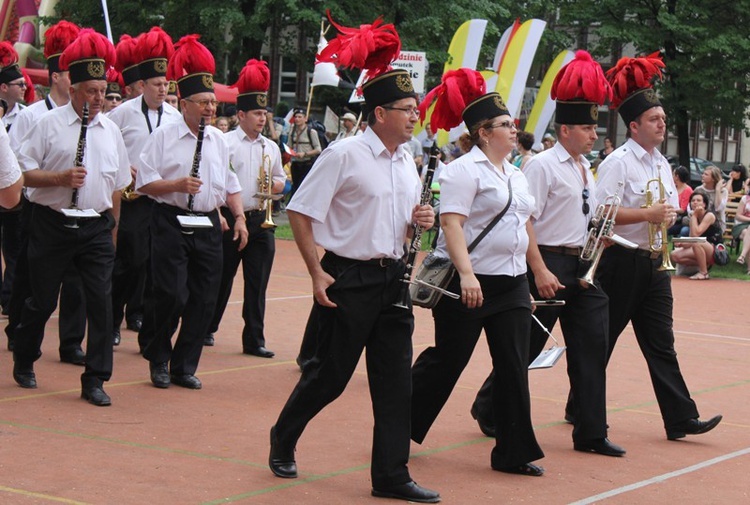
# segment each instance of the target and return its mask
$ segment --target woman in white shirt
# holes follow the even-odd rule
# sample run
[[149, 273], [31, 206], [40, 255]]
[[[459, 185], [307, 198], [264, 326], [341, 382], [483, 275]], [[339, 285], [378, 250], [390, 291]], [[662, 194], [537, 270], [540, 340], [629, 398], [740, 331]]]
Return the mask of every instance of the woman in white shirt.
[[[491, 456], [491, 468], [504, 472], [540, 477], [544, 469], [531, 463], [544, 455], [536, 441], [531, 420], [527, 370], [531, 311], [525, 256], [528, 245], [527, 223], [535, 205], [524, 175], [506, 160], [516, 143], [517, 129], [500, 96], [495, 92], [478, 97], [464, 109], [463, 118], [469, 129], [473, 146], [472, 150], [446, 167], [440, 175], [442, 233], [437, 244], [436, 255], [450, 257], [458, 272], [447, 289], [462, 295], [459, 301], [444, 296], [433, 310], [435, 325], [435, 346], [425, 350], [413, 365], [412, 439], [421, 443], [450, 394], [470, 357], [481, 333], [485, 331], [496, 373], [492, 396], [495, 413], [496, 443]], [[466, 248], [509, 203], [508, 210], [470, 254]]]

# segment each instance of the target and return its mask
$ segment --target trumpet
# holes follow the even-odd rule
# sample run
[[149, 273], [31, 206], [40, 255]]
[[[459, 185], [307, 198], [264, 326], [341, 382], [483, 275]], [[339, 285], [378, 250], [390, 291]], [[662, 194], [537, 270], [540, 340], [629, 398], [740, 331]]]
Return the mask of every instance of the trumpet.
[[141, 196], [135, 191], [135, 181], [133, 180], [126, 188], [121, 191], [121, 199], [125, 201], [132, 201], [136, 199]]
[[265, 220], [260, 226], [265, 229], [271, 229], [277, 226], [273, 221], [272, 217], [273, 207], [273, 203], [271, 169], [271, 163], [270, 156], [265, 153], [265, 140], [261, 139], [261, 149], [262, 147], [261, 161], [258, 178], [258, 193], [254, 196], [261, 200], [260, 210], [265, 210]]
[[[668, 244], [666, 240], [668, 229], [666, 222], [656, 224], [649, 222], [648, 227], [649, 247], [651, 251], [661, 253], [662, 258], [662, 262], [657, 270], [662, 271], [674, 271], [675, 269], [671, 262], [668, 248]], [[658, 184], [659, 196], [658, 204], [666, 202], [665, 187], [660, 177], [648, 180], [646, 186], [645, 204], [641, 207], [648, 208], [654, 204], [654, 193], [651, 189], [652, 184]]]
[[589, 267], [584, 275], [578, 279], [582, 287], [586, 288], [591, 287], [595, 287], [594, 279], [602, 254], [606, 247], [603, 239], [612, 236], [615, 222], [615, 219], [621, 203], [620, 192], [624, 184], [622, 181], [619, 181], [615, 194], [609, 197], [601, 204], [597, 207], [596, 211], [589, 224], [589, 230], [585, 244], [580, 256], [580, 261], [584, 263], [590, 263]]

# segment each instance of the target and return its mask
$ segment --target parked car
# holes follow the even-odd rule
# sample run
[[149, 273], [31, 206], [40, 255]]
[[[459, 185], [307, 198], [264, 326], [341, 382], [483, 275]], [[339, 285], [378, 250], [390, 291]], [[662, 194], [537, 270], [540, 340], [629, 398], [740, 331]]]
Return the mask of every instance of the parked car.
[[[690, 159], [690, 179], [689, 184], [692, 188], [696, 188], [702, 184], [702, 174], [707, 167], [714, 166], [716, 165], [712, 162], [700, 158], [692, 157]], [[678, 156], [668, 155], [666, 158], [672, 168], [676, 168], [679, 164]], [[722, 175], [725, 181], [730, 177], [724, 172], [722, 170]]]

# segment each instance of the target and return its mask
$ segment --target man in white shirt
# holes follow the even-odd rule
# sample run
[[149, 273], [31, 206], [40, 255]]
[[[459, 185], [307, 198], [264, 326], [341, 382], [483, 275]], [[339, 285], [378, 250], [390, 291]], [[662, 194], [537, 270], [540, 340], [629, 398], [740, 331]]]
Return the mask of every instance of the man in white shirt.
[[[624, 183], [614, 232], [639, 246], [634, 250], [614, 245], [604, 252], [596, 277], [610, 299], [608, 359], [612, 353], [619, 336], [630, 321], [641, 350], [646, 360], [668, 439], [675, 440], [690, 435], [705, 433], [718, 425], [723, 416], [718, 415], [706, 421], [700, 421], [698, 411], [681, 373], [674, 344], [671, 279], [663, 265], [663, 256], [667, 256], [666, 237], [659, 231], [650, 237], [649, 224], [659, 228], [674, 224], [679, 203], [669, 164], [658, 150], [666, 135], [666, 116], [650, 80], [664, 65], [656, 55], [643, 58], [622, 58], [608, 76], [613, 83], [629, 83], [626, 87], [614, 84], [614, 98], [611, 104], [616, 107], [628, 130], [629, 139], [602, 162], [598, 169], [597, 196], [600, 202], [614, 195], [620, 182]], [[654, 204], [646, 208], [646, 191], [652, 191]], [[660, 191], [656, 179], [662, 184], [666, 201], [660, 201]], [[652, 238], [665, 247], [661, 252], [653, 252], [658, 243], [652, 243]], [[657, 69], [656, 73], [646, 72], [644, 68]]]
[[[54, 109], [68, 104], [70, 100], [70, 81], [69, 72], [60, 68], [59, 61], [63, 51], [74, 41], [80, 31], [77, 25], [64, 20], [46, 29], [44, 52], [47, 59], [50, 92], [46, 98], [31, 105], [21, 111], [9, 132], [11, 149], [18, 153], [22, 142], [39, 120], [41, 116]], [[75, 267], [71, 267], [65, 275], [63, 280], [60, 294], [59, 327], [59, 354], [62, 362], [80, 365], [85, 364], [85, 355], [82, 348], [86, 327], [86, 310], [82, 283]], [[15, 330], [20, 320], [25, 301], [31, 294], [27, 257], [28, 235], [28, 223], [33, 210], [33, 204], [24, 200], [20, 218], [21, 233], [19, 254], [12, 282], [12, 292], [7, 305], [9, 322], [5, 330], [11, 347]]]
[[[239, 91], [237, 102], [239, 125], [236, 129], [227, 133], [225, 138], [229, 146], [230, 164], [237, 175], [241, 186], [244, 215], [249, 235], [248, 245], [239, 252], [230, 230], [223, 233], [223, 266], [216, 310], [204, 345], [213, 345], [214, 334], [218, 329], [231, 293], [233, 283], [240, 261], [243, 268], [243, 319], [245, 324], [242, 333], [242, 353], [265, 358], [272, 358], [275, 354], [266, 347], [264, 331], [265, 299], [275, 253], [275, 225], [270, 218], [273, 200], [254, 197], [259, 193], [281, 193], [285, 187], [286, 176], [281, 164], [281, 155], [278, 145], [261, 134], [268, 119], [266, 111], [267, 97], [266, 93], [270, 82], [270, 74], [266, 62], [251, 59], [242, 70], [238, 81], [235, 85]], [[226, 206], [220, 209], [231, 231], [234, 225], [235, 218]]]
[[[3, 129], [0, 129], [0, 207], [6, 208], [14, 208], [20, 201], [23, 184], [23, 179], [22, 174], [14, 153], [10, 150], [8, 135]], [[4, 112], [0, 107], [0, 114]]]
[[[408, 72], [395, 70], [377, 76], [363, 85], [370, 127], [361, 135], [335, 142], [324, 151], [286, 209], [296, 241], [311, 277], [318, 321], [317, 350], [272, 428], [269, 463], [273, 474], [283, 478], [297, 478], [294, 449], [306, 426], [319, 411], [341, 394], [351, 377], [363, 351], [367, 348], [367, 366], [375, 421], [371, 471], [372, 495], [433, 503], [439, 501], [439, 494], [416, 485], [411, 479], [406, 465], [409, 455], [413, 315], [411, 310], [393, 306], [399, 295], [406, 266], [401, 259], [411, 224], [415, 222], [427, 229], [433, 225], [434, 213], [431, 206], [419, 206], [421, 185], [412, 158], [403, 145], [411, 136], [419, 115], [416, 98]], [[325, 256], [319, 260], [316, 245], [326, 250]]]
[[[115, 252], [113, 237], [118, 217], [120, 191], [129, 183], [129, 167], [124, 144], [118, 128], [100, 112], [106, 87], [105, 71], [115, 50], [104, 36], [88, 29], [82, 31], [61, 57], [60, 66], [70, 72], [71, 102], [42, 116], [21, 145], [19, 162], [25, 173], [28, 200], [35, 204], [29, 227], [28, 258], [32, 295], [27, 300], [15, 337], [13, 377], [22, 388], [37, 387], [33, 364], [40, 356], [44, 327], [56, 306], [59, 289], [64, 273], [73, 264], [78, 265], [84, 288], [89, 325], [85, 369], [81, 377], [83, 398], [97, 406], [111, 405], [111, 398], [103, 391], [103, 382], [111, 378], [113, 357], [112, 337], [111, 275]], [[71, 208], [84, 209], [91, 217], [69, 217], [62, 212]], [[84, 129], [82, 120], [88, 106], [88, 127]], [[101, 54], [91, 52], [93, 47], [102, 49]]]
[[[161, 126], [148, 137], [141, 153], [136, 180], [136, 190], [154, 200], [150, 229], [151, 245], [151, 275], [153, 295], [146, 298], [142, 332], [152, 336], [143, 350], [143, 355], [149, 362], [151, 380], [155, 387], [167, 388], [172, 384], [192, 389], [201, 389], [202, 383], [195, 375], [208, 329], [216, 304], [221, 273], [222, 255], [222, 225], [217, 209], [225, 204], [236, 218], [232, 236], [240, 250], [247, 244], [247, 230], [243, 213], [241, 190], [236, 174], [230, 170], [228, 149], [223, 132], [209, 125], [217, 106], [212, 77], [213, 58], [205, 47], [193, 35], [181, 38], [171, 62], [173, 75], [184, 75], [178, 82], [181, 98], [182, 120]], [[174, 328], [181, 318], [180, 330], [173, 347], [171, 341]], [[191, 67], [185, 68], [177, 65], [186, 61], [184, 54], [192, 54]]]
[[338, 134], [335, 139], [338, 140], [356, 135], [357, 130], [355, 127], [357, 120], [355, 116], [350, 112], [346, 112], [342, 117], [341, 121], [344, 127]]
[[112, 289], [113, 307], [113, 332], [116, 346], [120, 340], [120, 328], [124, 317], [128, 329], [138, 332], [139, 347], [142, 351], [151, 335], [140, 333], [143, 316], [143, 300], [150, 252], [149, 227], [154, 200], [139, 197], [132, 188], [140, 162], [140, 155], [147, 140], [152, 132], [163, 125], [182, 121], [182, 117], [178, 110], [165, 102], [168, 85], [166, 74], [168, 57], [173, 53], [173, 45], [170, 36], [158, 27], [154, 28], [139, 37], [136, 49], [139, 58], [138, 73], [141, 83], [137, 86], [143, 90], [142, 94], [125, 102], [107, 116], [119, 126], [128, 152], [133, 180], [130, 190], [126, 192], [122, 202]]

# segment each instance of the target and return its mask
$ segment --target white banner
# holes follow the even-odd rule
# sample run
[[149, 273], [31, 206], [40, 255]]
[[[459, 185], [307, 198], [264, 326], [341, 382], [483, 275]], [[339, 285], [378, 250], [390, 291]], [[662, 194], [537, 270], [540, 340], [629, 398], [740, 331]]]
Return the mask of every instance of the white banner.
[[[395, 69], [404, 69], [409, 72], [413, 85], [414, 89], [417, 94], [422, 94], [425, 92], [424, 88], [426, 68], [427, 61], [425, 52], [407, 51], [401, 51], [398, 58], [392, 62], [391, 66]], [[366, 77], [367, 71], [363, 69], [356, 84], [355, 90], [353, 91], [349, 101], [351, 103], [359, 103], [364, 101], [363, 96], [357, 93]]]

